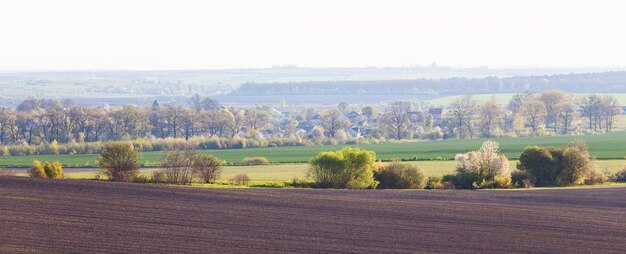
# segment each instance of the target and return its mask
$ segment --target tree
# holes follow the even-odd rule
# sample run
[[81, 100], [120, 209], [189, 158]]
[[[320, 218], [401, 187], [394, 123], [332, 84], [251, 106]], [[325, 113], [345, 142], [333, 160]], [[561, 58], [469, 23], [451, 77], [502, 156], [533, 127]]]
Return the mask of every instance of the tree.
[[362, 115], [366, 117], [369, 121], [370, 120], [375, 116], [377, 111], [375, 107], [371, 106], [366, 106], [361, 109], [362, 113]]
[[608, 132], [612, 131], [613, 125], [615, 121], [615, 116], [616, 116], [622, 113], [622, 109], [617, 99], [613, 96], [609, 95], [601, 96], [600, 103], [600, 113], [603, 117], [605, 122], [605, 131]]
[[480, 105], [478, 110], [479, 120], [482, 127], [484, 137], [492, 137], [492, 133], [494, 129], [498, 128], [498, 127], [502, 122], [502, 116], [503, 114], [502, 109], [493, 96], [491, 99], [487, 101]]
[[258, 109], [250, 109], [246, 111], [245, 112], [245, 116], [244, 121], [247, 127], [254, 131], [261, 129], [259, 128], [264, 128], [266, 124], [270, 121], [271, 117], [268, 113], [262, 110]]
[[458, 129], [460, 138], [465, 138], [468, 134], [471, 139], [473, 136], [473, 131], [471, 123], [471, 118], [474, 113], [476, 108], [476, 104], [471, 96], [464, 96], [453, 101], [450, 106], [450, 109], [452, 117], [452, 126]]
[[516, 114], [521, 111], [522, 108], [524, 104], [527, 100], [532, 98], [533, 96], [532, 92], [528, 91], [525, 91], [527, 92], [515, 94], [511, 99], [507, 107], [513, 114]]
[[389, 104], [387, 110], [384, 115], [383, 120], [385, 124], [390, 130], [393, 134], [395, 139], [402, 139], [407, 131], [409, 124], [409, 117], [408, 113], [411, 107], [410, 103], [406, 101], [395, 101], [390, 103]]
[[338, 109], [330, 109], [326, 111], [321, 113], [320, 114], [320, 120], [318, 124], [326, 133], [327, 136], [334, 137], [337, 131], [343, 129], [347, 128], [350, 124], [350, 122], [342, 116]]
[[374, 188], [378, 185], [373, 176], [373, 172], [375, 156], [374, 152], [349, 147], [333, 152], [322, 152], [310, 159], [309, 164], [311, 165], [309, 173], [319, 187], [328, 188], [342, 188], [355, 189]]
[[222, 171], [222, 163], [219, 159], [214, 156], [210, 155], [195, 155], [192, 162], [193, 172], [199, 176], [204, 182], [209, 183], [215, 183], [215, 181], [219, 179]]
[[548, 125], [552, 124], [553, 130], [555, 134], [558, 132], [559, 115], [563, 109], [564, 103], [567, 99], [567, 97], [562, 91], [556, 90], [549, 90], [544, 92], [538, 97], [544, 104], [547, 112], [546, 119], [546, 124]]
[[197, 110], [215, 110], [220, 109], [222, 108], [219, 102], [208, 97], [203, 97], [199, 94], [195, 94], [190, 100], [193, 107]]
[[581, 98], [581, 99], [579, 103], [580, 109], [581, 107], [581, 112], [584, 116], [588, 118], [589, 129], [590, 131], [594, 129], [594, 121], [598, 118], [595, 116], [599, 115], [601, 102], [600, 97], [594, 94], [592, 94]]
[[349, 104], [345, 102], [340, 102], [338, 105], [338, 109], [339, 109], [341, 113], [345, 115], [348, 114], [350, 109], [349, 108]]
[[134, 180], [138, 174], [140, 166], [139, 162], [140, 158], [139, 152], [133, 148], [132, 144], [124, 142], [116, 142], [112, 143], [109, 143], [104, 146], [97, 160], [97, 165], [102, 169], [104, 174], [111, 180], [116, 181], [126, 181], [126, 182]]
[[530, 99], [522, 106], [521, 113], [525, 120], [531, 127], [532, 133], [536, 134], [539, 126], [544, 123], [547, 113], [546, 108], [544, 104], [541, 100], [535, 99]]

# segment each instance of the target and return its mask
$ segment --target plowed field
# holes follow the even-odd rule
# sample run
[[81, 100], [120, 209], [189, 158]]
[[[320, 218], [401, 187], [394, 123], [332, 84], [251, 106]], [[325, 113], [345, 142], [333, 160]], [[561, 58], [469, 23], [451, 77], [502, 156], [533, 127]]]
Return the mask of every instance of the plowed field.
[[201, 189], [153, 185], [87, 181], [34, 179], [22, 177], [0, 177], [0, 252], [61, 253], [334, 253], [549, 253], [623, 253], [626, 249], [626, 188], [559, 189], [519, 191], [411, 191], [271, 189]]

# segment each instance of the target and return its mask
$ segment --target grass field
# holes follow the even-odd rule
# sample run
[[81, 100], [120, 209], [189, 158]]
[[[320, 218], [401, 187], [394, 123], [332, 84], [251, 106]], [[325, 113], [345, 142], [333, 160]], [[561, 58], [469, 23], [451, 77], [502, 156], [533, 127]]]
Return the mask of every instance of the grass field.
[[[227, 166], [223, 168], [223, 172], [218, 184], [210, 185], [201, 185], [195, 184], [194, 186], [215, 188], [216, 187], [236, 187], [228, 181], [238, 174], [247, 174], [251, 179], [251, 187], [284, 187], [286, 182], [291, 182], [294, 178], [307, 181], [307, 174], [308, 164], [277, 164], [275, 165], [251, 166]], [[456, 161], [415, 161], [413, 162], [406, 162], [417, 166], [423, 171], [426, 176], [440, 176], [454, 172], [456, 165]], [[73, 179], [94, 180], [98, 175], [99, 169], [93, 168], [67, 168], [65, 171], [65, 178]], [[626, 164], [626, 160], [598, 160], [594, 162], [601, 171], [607, 171], [612, 175], [622, 168]], [[149, 168], [147, 169], [142, 169], [141, 173], [149, 177], [156, 168]], [[26, 169], [17, 170], [18, 175], [26, 176]], [[513, 160], [509, 162], [511, 168], [514, 170], [517, 162]]]
[[[626, 154], [626, 132], [615, 132], [606, 135], [578, 136], [529, 137], [521, 138], [499, 138], [493, 139], [500, 143], [501, 150], [511, 159], [517, 159], [524, 148], [529, 145], [558, 146], [568, 143], [576, 139], [581, 139], [586, 141], [593, 156], [600, 160], [617, 159], [623, 159]], [[452, 160], [455, 154], [478, 149], [485, 139], [471, 139], [469, 140], [452, 140], [428, 141], [393, 144], [373, 144], [356, 146], [361, 148], [376, 151], [378, 159], [388, 160], [397, 158], [401, 159], [436, 160]], [[227, 162], [239, 162], [245, 157], [255, 157], [259, 156], [268, 158], [271, 162], [282, 163], [303, 163], [320, 151], [327, 151], [341, 149], [344, 145], [334, 146], [288, 147], [221, 150], [203, 150], [202, 153], [210, 153]], [[94, 167], [97, 155], [38, 155], [34, 156], [22, 156], [0, 157], [0, 166], [9, 167], [29, 167], [34, 160], [47, 161], [59, 161], [66, 167]], [[162, 152], [144, 152], [142, 156], [142, 163], [147, 166], [158, 165]]]

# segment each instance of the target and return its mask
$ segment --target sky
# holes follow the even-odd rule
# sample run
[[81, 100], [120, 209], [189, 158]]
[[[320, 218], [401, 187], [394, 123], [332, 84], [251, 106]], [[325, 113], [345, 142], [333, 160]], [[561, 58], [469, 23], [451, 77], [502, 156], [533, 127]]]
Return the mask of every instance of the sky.
[[626, 62], [626, 1], [595, 0], [591, 1], [545, 0], [503, 1], [491, 0], [455, 1], [449, 0], [415, 1], [383, 0], [379, 1], [359, 0], [230, 0], [216, 1], [66, 0], [44, 1], [0, 1], [0, 70], [131, 69], [135, 70], [265, 68], [277, 65], [296, 65], [300, 67], [349, 67], [427, 65], [435, 62], [439, 65], [463, 67], [478, 66], [503, 67], [625, 67]]

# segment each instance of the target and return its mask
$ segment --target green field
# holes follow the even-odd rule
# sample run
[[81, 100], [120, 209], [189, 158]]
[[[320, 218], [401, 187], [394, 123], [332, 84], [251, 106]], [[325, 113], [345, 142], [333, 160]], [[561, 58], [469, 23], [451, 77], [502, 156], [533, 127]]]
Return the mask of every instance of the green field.
[[[568, 143], [576, 139], [581, 139], [586, 141], [593, 156], [600, 160], [623, 159], [626, 154], [626, 132], [617, 132], [604, 135], [578, 136], [527, 137], [523, 138], [499, 138], [493, 139], [500, 143], [501, 150], [511, 159], [517, 159], [524, 148], [529, 145], [558, 146]], [[452, 160], [455, 154], [477, 149], [485, 139], [471, 139], [469, 140], [449, 140], [416, 142], [393, 144], [379, 144], [361, 145], [357, 147], [375, 151], [378, 159], [388, 160], [397, 158], [401, 159], [436, 160]], [[287, 147], [220, 150], [203, 150], [202, 153], [210, 153], [230, 163], [240, 162], [244, 157], [265, 157], [276, 163], [303, 163], [320, 151], [327, 151], [340, 149], [345, 145], [335, 146]], [[66, 167], [94, 167], [97, 155], [36, 155], [32, 156], [22, 156], [0, 157], [0, 166], [9, 167], [29, 167], [34, 160], [47, 161], [59, 161]], [[142, 161], [144, 165], [149, 166], [158, 165], [162, 152], [144, 152]]]

